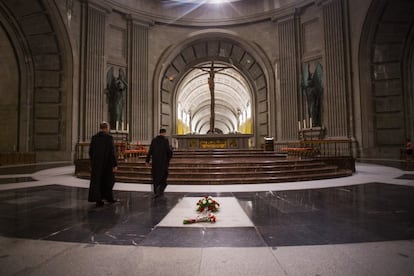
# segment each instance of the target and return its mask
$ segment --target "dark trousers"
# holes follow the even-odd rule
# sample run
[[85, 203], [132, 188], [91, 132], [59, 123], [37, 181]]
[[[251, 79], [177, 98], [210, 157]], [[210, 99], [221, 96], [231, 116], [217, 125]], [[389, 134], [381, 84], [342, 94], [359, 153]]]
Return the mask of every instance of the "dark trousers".
[[155, 194], [163, 194], [167, 186], [168, 171], [164, 171], [164, 172], [152, 175], [153, 179], [154, 191]]

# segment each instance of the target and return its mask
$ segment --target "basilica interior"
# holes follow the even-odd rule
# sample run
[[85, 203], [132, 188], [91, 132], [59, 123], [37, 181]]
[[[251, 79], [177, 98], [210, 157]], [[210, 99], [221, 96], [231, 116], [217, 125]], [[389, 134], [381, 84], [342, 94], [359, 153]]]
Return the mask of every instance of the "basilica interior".
[[[405, 148], [414, 137], [414, 3], [407, 0], [0, 0], [0, 125], [3, 130], [0, 139], [0, 265], [0, 275], [56, 275], [66, 271], [68, 275], [205, 275], [213, 273], [251, 275], [410, 275], [414, 269], [414, 172], [414, 161]], [[102, 121], [109, 122], [120, 164], [114, 189], [118, 203], [97, 209], [87, 201], [90, 174], [89, 143]], [[164, 128], [174, 152], [170, 167], [169, 183], [163, 200], [152, 201], [151, 175], [144, 162], [149, 143]], [[183, 225], [183, 217], [195, 216], [193, 203], [207, 195], [213, 196], [221, 205], [216, 222]]]

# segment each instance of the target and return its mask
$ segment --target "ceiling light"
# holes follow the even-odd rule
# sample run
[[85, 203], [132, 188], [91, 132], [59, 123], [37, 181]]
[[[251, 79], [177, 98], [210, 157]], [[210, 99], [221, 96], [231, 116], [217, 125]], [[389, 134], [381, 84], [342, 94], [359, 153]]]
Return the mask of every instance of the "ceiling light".
[[240, 0], [172, 0], [170, 1], [183, 3], [200, 4], [219, 4], [233, 2], [238, 1]]

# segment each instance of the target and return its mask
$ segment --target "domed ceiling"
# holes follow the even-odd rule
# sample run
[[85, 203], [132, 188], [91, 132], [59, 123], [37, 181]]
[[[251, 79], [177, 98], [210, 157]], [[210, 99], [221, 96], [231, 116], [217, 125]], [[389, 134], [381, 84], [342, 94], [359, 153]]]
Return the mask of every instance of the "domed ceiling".
[[154, 0], [150, 1], [146, 0], [103, 0], [114, 8], [124, 12], [127, 11], [133, 15], [156, 22], [180, 25], [205, 26], [217, 26], [248, 23], [269, 19], [280, 8], [292, 6], [296, 3], [304, 1], [296, 0]]
[[219, 4], [235, 2], [238, 1], [242, 1], [240, 0], [164, 0], [160, 2], [169, 3], [190, 3], [199, 5], [200, 4]]

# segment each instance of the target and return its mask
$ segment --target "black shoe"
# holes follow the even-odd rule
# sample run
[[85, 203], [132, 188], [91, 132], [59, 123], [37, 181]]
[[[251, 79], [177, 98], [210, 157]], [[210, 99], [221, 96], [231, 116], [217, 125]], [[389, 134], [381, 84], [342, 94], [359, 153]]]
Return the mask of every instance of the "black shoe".
[[163, 197], [163, 193], [157, 193], [153, 195], [151, 195], [153, 196], [150, 198], [155, 199], [162, 197]]
[[96, 203], [96, 207], [100, 207], [104, 206], [104, 202], [102, 201], [97, 201]]

